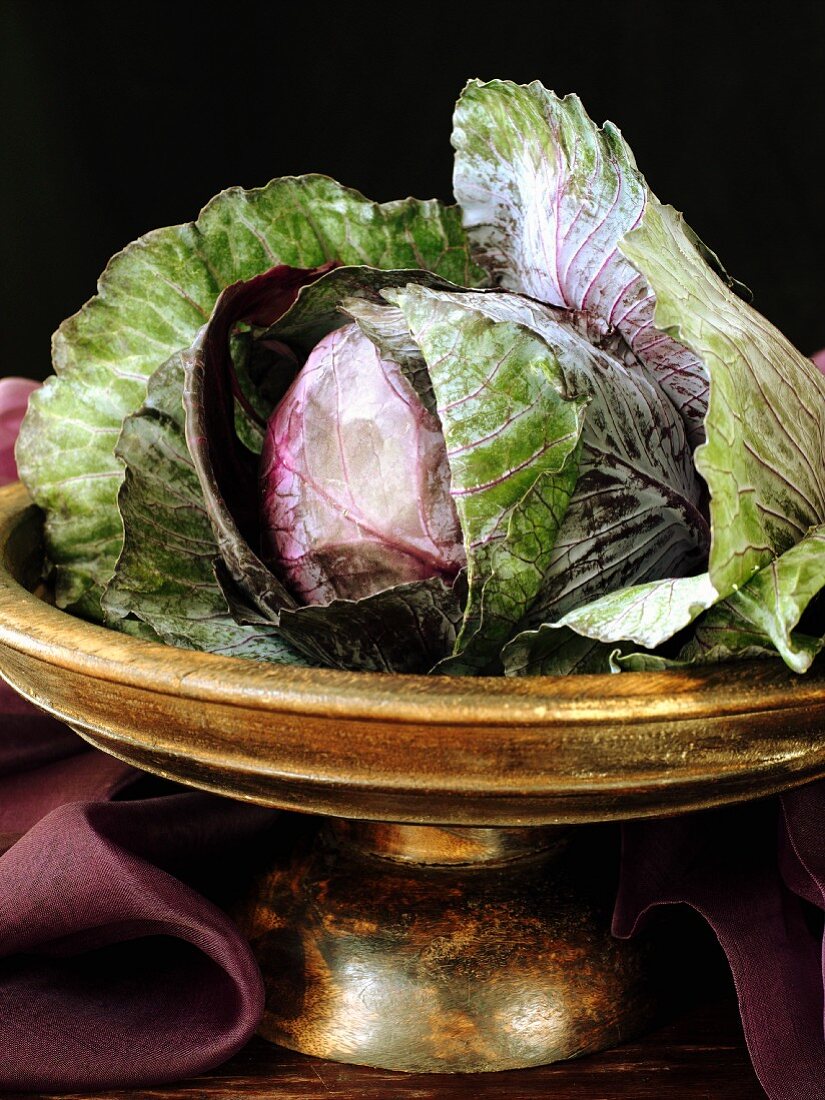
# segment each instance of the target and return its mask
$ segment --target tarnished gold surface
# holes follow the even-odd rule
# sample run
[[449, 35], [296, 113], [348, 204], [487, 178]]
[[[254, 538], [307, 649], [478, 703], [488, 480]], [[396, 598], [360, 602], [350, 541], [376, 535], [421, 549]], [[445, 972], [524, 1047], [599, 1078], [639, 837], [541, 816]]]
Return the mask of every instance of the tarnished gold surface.
[[[312, 823], [304, 839], [258, 880], [246, 904], [235, 914], [264, 970], [268, 1002], [260, 1033], [280, 1044], [325, 1058], [417, 1072], [479, 1072], [544, 1064], [612, 1046], [648, 1025], [657, 1006], [649, 991], [645, 944], [616, 941], [609, 935], [612, 845], [584, 830], [570, 830], [569, 847], [546, 829], [474, 829], [467, 861], [445, 864], [445, 831], [429, 826], [388, 827], [347, 823], [321, 826], [318, 840]], [[457, 847], [446, 845], [451, 860], [460, 855]], [[503, 855], [501, 832], [510, 834]]]
[[825, 661], [798, 677], [777, 660], [660, 673], [516, 679], [400, 676], [280, 667], [150, 644], [71, 618], [26, 591], [37, 583], [41, 552], [39, 519], [20, 486], [0, 490], [0, 673], [34, 702], [61, 717], [93, 744], [140, 767], [197, 786], [270, 805], [353, 818], [461, 826], [552, 824], [657, 815], [727, 803], [777, 791], [825, 774]]
[[384, 859], [405, 863], [425, 864], [444, 867], [483, 864], [488, 866], [549, 852], [564, 842], [565, 833], [556, 826], [524, 828], [439, 827], [339, 819], [334, 824], [337, 846], [342, 848], [351, 846], [363, 854], [375, 854]]

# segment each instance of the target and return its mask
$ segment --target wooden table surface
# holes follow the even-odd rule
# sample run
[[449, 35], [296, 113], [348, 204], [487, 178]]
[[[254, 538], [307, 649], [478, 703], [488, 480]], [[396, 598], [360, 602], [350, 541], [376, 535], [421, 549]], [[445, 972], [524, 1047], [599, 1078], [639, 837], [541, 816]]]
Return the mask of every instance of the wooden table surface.
[[[269, 1098], [276, 1100], [397, 1100], [548, 1100], [766, 1100], [748, 1061], [734, 1001], [730, 993], [715, 992], [710, 1000], [692, 1007], [644, 1038], [608, 1052], [574, 1061], [536, 1069], [483, 1075], [433, 1076], [405, 1075], [326, 1062], [288, 1052], [257, 1039], [218, 1071], [172, 1086], [95, 1093], [94, 1100], [226, 1100], [230, 1097]], [[91, 1094], [70, 1094], [76, 1100], [91, 1100]], [[42, 1094], [38, 1100], [49, 1100], [58, 1094]]]

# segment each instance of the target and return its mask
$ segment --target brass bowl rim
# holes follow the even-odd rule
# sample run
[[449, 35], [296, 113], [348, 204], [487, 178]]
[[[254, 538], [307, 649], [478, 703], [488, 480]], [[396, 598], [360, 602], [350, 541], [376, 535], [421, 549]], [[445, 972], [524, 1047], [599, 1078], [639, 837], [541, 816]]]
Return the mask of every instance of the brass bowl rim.
[[662, 722], [810, 707], [825, 707], [825, 662], [819, 660], [805, 676], [793, 673], [780, 661], [758, 661], [657, 672], [629, 672], [618, 675], [578, 674], [536, 677], [448, 677], [345, 671], [274, 665], [173, 647], [140, 639], [77, 618], [48, 604], [27, 590], [13, 573], [9, 552], [10, 539], [27, 523], [36, 523], [39, 515], [20, 482], [0, 489], [0, 645], [83, 675], [194, 700], [323, 717], [374, 718], [401, 724], [464, 726], [576, 724]]
[[664, 672], [524, 678], [425, 677], [276, 666], [151, 643], [77, 619], [45, 603], [19, 582], [35, 586], [41, 548], [41, 515], [19, 485], [0, 491], [0, 675], [102, 750], [147, 770], [225, 795], [306, 812], [385, 821], [490, 826], [588, 822], [677, 813], [775, 793], [825, 774], [825, 661], [799, 677], [777, 660]]

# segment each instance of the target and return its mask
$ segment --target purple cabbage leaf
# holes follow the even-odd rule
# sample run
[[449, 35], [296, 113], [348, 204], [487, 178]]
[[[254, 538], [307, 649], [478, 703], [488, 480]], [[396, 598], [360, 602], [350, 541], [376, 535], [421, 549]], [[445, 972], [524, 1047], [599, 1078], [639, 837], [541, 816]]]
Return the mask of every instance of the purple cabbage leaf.
[[[656, 377], [684, 419], [692, 447], [701, 440], [709, 380], [704, 365], [696, 355], [653, 323], [655, 296], [648, 280], [620, 251], [619, 241], [639, 224], [651, 194], [620, 131], [611, 123], [596, 128], [575, 94], [560, 98], [537, 82], [524, 86], [501, 80], [469, 82], [459, 100], [454, 119], [453, 143], [456, 153], [453, 188], [478, 259], [504, 287], [553, 306], [586, 312], [608, 330], [617, 329], [634, 353]], [[718, 266], [717, 258], [705, 248], [705, 256]]]
[[327, 603], [336, 598], [359, 599], [393, 586], [437, 576], [452, 582], [466, 561], [458, 518], [450, 491], [450, 474], [440, 422], [424, 407], [398, 364], [384, 357], [354, 322], [328, 334], [314, 348], [295, 381], [269, 421], [260, 471], [262, 481], [261, 522], [264, 554], [289, 582], [291, 590], [307, 603]]
[[[338, 268], [307, 287], [289, 311], [272, 310], [272, 325], [260, 325], [249, 315], [248, 302], [273, 274], [227, 290], [187, 358], [184, 397], [187, 439], [225, 569], [223, 584], [238, 617], [277, 624], [283, 637], [311, 659], [335, 666], [398, 671], [427, 671], [452, 647], [461, 613], [462, 548], [443, 469], [443, 443], [438, 426], [399, 367], [382, 361], [377, 349], [346, 314], [329, 306], [337, 298], [376, 297], [375, 285], [408, 285], [414, 279], [450, 286], [429, 272], [386, 272]], [[261, 457], [245, 446], [236, 431], [234, 369], [229, 335], [237, 324], [249, 325], [263, 344], [287, 346], [300, 358], [318, 340], [270, 419]], [[290, 567], [289, 554], [301, 540], [307, 553]], [[279, 350], [272, 361], [277, 368], [291, 361]], [[288, 541], [278, 546], [277, 531], [288, 524]], [[433, 537], [438, 509], [443, 513], [440, 533]], [[421, 466], [421, 440], [432, 461]], [[353, 421], [348, 427], [341, 414], [344, 401]], [[401, 532], [398, 519], [405, 514], [412, 526]], [[383, 448], [386, 460], [383, 471], [375, 456]], [[307, 420], [301, 403], [306, 397], [311, 415]], [[416, 495], [422, 487], [430, 493], [424, 502]], [[264, 492], [257, 484], [263, 462]], [[381, 410], [389, 410], [383, 432]], [[326, 568], [326, 587], [317, 579]], [[359, 493], [354, 509], [352, 488]]]

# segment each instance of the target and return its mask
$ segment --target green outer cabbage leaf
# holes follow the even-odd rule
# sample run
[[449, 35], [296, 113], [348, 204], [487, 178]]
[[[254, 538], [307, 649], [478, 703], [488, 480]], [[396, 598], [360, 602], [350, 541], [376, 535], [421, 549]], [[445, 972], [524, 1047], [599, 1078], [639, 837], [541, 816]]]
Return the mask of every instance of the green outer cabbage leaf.
[[[607, 329], [615, 327], [660, 383], [684, 419], [692, 446], [701, 439], [709, 379], [699, 358], [670, 335], [653, 326], [655, 297], [645, 272], [634, 267], [618, 248], [620, 239], [637, 226], [652, 195], [618, 129], [609, 122], [600, 130], [590, 119], [576, 95], [560, 98], [537, 82], [524, 86], [496, 79], [487, 84], [470, 80], [456, 106], [453, 141], [456, 152], [454, 188], [476, 255], [504, 287], [553, 306], [586, 311]], [[716, 257], [705, 248], [704, 256], [722, 270]]]
[[443, 663], [439, 670], [453, 674], [479, 672], [497, 661], [501, 648], [539, 593], [555, 539], [576, 482], [587, 395], [569, 391], [553, 350], [537, 334], [507, 318], [508, 295], [489, 294], [489, 309], [502, 309], [497, 321], [477, 308], [479, 295], [458, 294], [411, 286], [402, 292], [388, 292], [386, 298], [400, 307], [426, 362], [446, 442], [452, 493], [461, 524], [467, 557], [468, 600], [453, 659]]
[[[583, 317], [558, 312], [514, 295], [507, 295], [509, 312], [545, 340], [559, 361], [567, 390], [588, 395], [578, 480], [553, 551], [539, 597], [523, 625], [531, 627], [624, 585], [693, 571], [705, 563], [710, 533], [703, 511], [704, 488], [695, 471], [682, 420], [654, 376], [636, 360], [621, 337], [599, 338]], [[495, 317], [496, 295], [474, 296], [481, 310]]]
[[[721, 599], [727, 601], [710, 618], [679, 658], [682, 662], [734, 656], [738, 647], [748, 653], [773, 646], [793, 669], [804, 672], [812, 660], [809, 640], [796, 644], [790, 632], [825, 581], [825, 562], [821, 534], [825, 518], [825, 377], [810, 360], [800, 354], [778, 330], [737, 297], [708, 269], [679, 213], [652, 200], [639, 227], [621, 242], [621, 249], [645, 274], [657, 296], [655, 323], [702, 356], [710, 375], [710, 399], [706, 422], [706, 441], [695, 452], [695, 461], [710, 490], [711, 540], [708, 578], [679, 579], [671, 583], [619, 591], [560, 620], [562, 624], [604, 642], [628, 638], [653, 649]], [[626, 657], [625, 667], [641, 667], [645, 657]], [[693, 585], [699, 585], [704, 597], [694, 600]]]
[[160, 639], [176, 646], [279, 663], [300, 664], [309, 663], [288, 645], [273, 625], [241, 625], [235, 622], [214, 571], [218, 548], [185, 440], [181, 397], [184, 375], [183, 352], [172, 357], [150, 378], [145, 405], [125, 420], [116, 450], [126, 469], [119, 493], [119, 505], [125, 530], [124, 544], [113, 576], [106, 588], [102, 601], [107, 624], [124, 630], [135, 620], [149, 624]]
[[656, 327], [685, 343], [706, 363], [711, 382], [706, 428], [707, 441], [695, 451], [695, 464], [709, 487], [712, 535], [709, 564], [710, 579], [722, 598], [746, 584], [755, 573], [804, 538], [810, 528], [825, 523], [825, 376], [763, 317], [731, 293], [704, 263], [678, 211], [650, 202], [641, 225], [622, 242], [622, 251], [646, 275], [657, 295]]
[[[707, 574], [673, 581], [661, 581], [616, 592], [573, 611], [555, 623], [544, 624], [537, 632], [519, 635], [504, 650], [505, 671], [512, 675], [531, 675], [574, 671], [569, 661], [577, 654], [587, 654], [589, 670], [651, 670], [736, 659], [781, 656], [794, 672], [804, 673], [825, 645], [825, 634], [816, 638], [796, 629], [808, 605], [825, 587], [825, 524], [810, 530], [803, 539], [754, 575], [748, 583], [721, 602]], [[626, 640], [651, 651], [699, 617], [693, 635], [674, 658], [645, 651], [619, 653], [614, 643]], [[571, 633], [579, 638], [574, 644]]]
[[[655, 647], [717, 602], [742, 589], [752, 576], [803, 539], [810, 527], [825, 523], [825, 377], [776, 330], [732, 292], [732, 282], [676, 212], [661, 206], [646, 186], [615, 127], [596, 128], [573, 95], [562, 100], [536, 83], [526, 87], [496, 81], [468, 85], [456, 111], [456, 192], [477, 255], [506, 286], [550, 304], [584, 311], [606, 329], [617, 328], [635, 355], [654, 374], [684, 417], [691, 442], [699, 444], [695, 464], [709, 487], [712, 530], [708, 578], [675, 577], [614, 592], [578, 608], [543, 628], [532, 664], [525, 637], [504, 658], [508, 667], [526, 668], [543, 662], [551, 628], [563, 624], [604, 645], [628, 637]], [[767, 633], [794, 663], [790, 639], [778, 628]], [[779, 571], [777, 601], [795, 592], [785, 571]], [[550, 617], [553, 608], [538, 603], [533, 611]]]
[[405, 200], [378, 205], [322, 175], [282, 178], [256, 190], [229, 189], [210, 201], [195, 222], [153, 231], [114, 256], [100, 279], [97, 296], [61, 325], [53, 339], [54, 377], [33, 397], [16, 451], [22, 479], [45, 512], [47, 553], [55, 567], [57, 604], [92, 618], [101, 618], [100, 595], [113, 572], [123, 543], [123, 526], [116, 504], [124, 469], [114, 453], [123, 420], [143, 404], [148, 378], [174, 353], [189, 346], [208, 317], [221, 289], [280, 264], [311, 268], [329, 261], [385, 267], [429, 269], [462, 286], [483, 282], [485, 274], [472, 263], [457, 211], [433, 201]]
[[[695, 577], [657, 580], [611, 592], [596, 600], [576, 608], [552, 623], [545, 623], [536, 631], [523, 633], [513, 640], [505, 654], [505, 665], [522, 667], [529, 662], [529, 647], [532, 639], [536, 641], [539, 653], [548, 645], [547, 632], [554, 630], [571, 630], [588, 639], [607, 644], [622, 640], [628, 640], [646, 648], [655, 648], [687, 626], [700, 614], [716, 602], [718, 595], [706, 573]], [[540, 638], [531, 639], [531, 635], [540, 634]]]
[[505, 674], [509, 676], [561, 675], [581, 673], [606, 673], [622, 670], [613, 664], [613, 655], [618, 653], [616, 643], [606, 644], [586, 637], [566, 627], [560, 627], [553, 624], [542, 624], [537, 630], [519, 633], [502, 651], [502, 662]]
[[825, 630], [817, 638], [796, 629], [806, 608], [825, 586], [825, 525], [811, 530], [802, 541], [758, 572], [743, 588], [715, 606], [697, 623], [695, 633], [673, 660], [656, 654], [634, 653], [616, 658], [616, 663], [621, 669], [640, 670], [679, 667], [700, 663], [781, 655], [790, 668], [799, 673], [807, 670], [815, 657], [825, 646]]
[[736, 609], [758, 628], [766, 633], [787, 664], [798, 673], [806, 671], [811, 662], [810, 646], [795, 640], [794, 632], [810, 603], [825, 587], [825, 524], [810, 530], [802, 540], [757, 573], [745, 586], [728, 598], [725, 604]]

